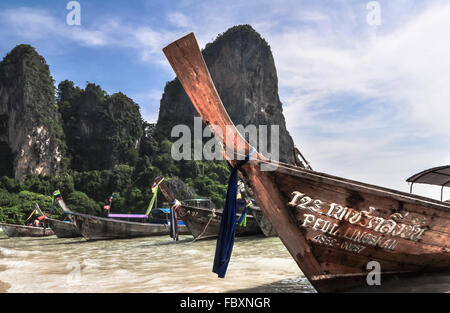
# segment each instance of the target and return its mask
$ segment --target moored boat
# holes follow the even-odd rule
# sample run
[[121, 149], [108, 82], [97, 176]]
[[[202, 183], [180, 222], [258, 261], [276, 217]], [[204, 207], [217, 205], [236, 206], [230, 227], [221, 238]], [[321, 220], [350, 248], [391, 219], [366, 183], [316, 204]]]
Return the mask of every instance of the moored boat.
[[74, 221], [62, 221], [50, 218], [47, 218], [46, 220], [48, 224], [54, 232], [57, 237], [60, 238], [72, 238], [81, 237], [81, 234], [79, 230], [73, 222]]
[[[70, 214], [76, 226], [80, 231], [82, 236], [87, 240], [100, 240], [111, 239], [130, 238], [152, 236], [165, 235], [169, 235], [169, 225], [167, 224], [135, 222], [115, 219], [111, 218], [106, 218], [73, 212]], [[185, 226], [180, 226], [180, 229], [184, 230]]]
[[251, 203], [247, 209], [250, 215], [254, 217], [264, 236], [269, 237], [277, 236], [276, 230], [273, 226], [264, 215], [260, 208], [254, 203], [249, 194], [248, 189], [241, 180], [238, 184], [238, 189], [240, 194], [243, 199], [251, 201]]
[[264, 235], [264, 236], [268, 237], [272, 237], [277, 236], [277, 232], [273, 226], [263, 214], [262, 210], [258, 207], [251, 206], [248, 209], [250, 215], [253, 216], [256, 222]]
[[4, 232], [8, 237], [40, 237], [51, 236], [55, 234], [51, 228], [45, 227], [40, 227], [28, 226], [12, 224], [4, 223], [0, 223], [0, 226]]
[[355, 287], [366, 286], [373, 264], [377, 264], [382, 280], [389, 277], [450, 270], [450, 204], [445, 202], [372, 185], [273, 161], [256, 152], [252, 156], [253, 149], [237, 131], [223, 106], [208, 70], [194, 35], [192, 33], [167, 46], [163, 50], [178, 78], [197, 111], [222, 144], [224, 156], [234, 168], [245, 155], [251, 159], [239, 169], [246, 184], [250, 186], [257, 203], [302, 271], [318, 292], [340, 291]]
[[48, 216], [51, 212], [44, 214], [41, 210], [38, 204], [36, 204], [36, 209], [39, 214], [53, 230], [55, 234], [58, 238], [76, 238], [82, 236], [79, 230], [74, 223], [69, 215], [66, 214], [73, 212], [66, 205], [60, 192], [58, 190], [53, 193], [53, 202], [52, 209], [55, 202], [60, 206], [66, 215], [68, 219], [67, 221], [62, 221], [50, 218]]
[[[195, 240], [217, 238], [219, 231], [222, 214], [222, 210], [218, 210], [214, 208], [210, 199], [190, 199], [181, 201], [181, 205], [178, 210], [178, 217], [182, 220], [193, 236]], [[241, 223], [236, 226], [236, 236], [248, 236], [261, 234], [261, 230], [254, 217], [250, 214], [246, 214], [246, 223]], [[171, 202], [175, 201], [175, 198], [164, 180], [160, 185], [160, 190], [168, 201]], [[238, 213], [236, 218], [237, 220], [241, 217], [242, 213]]]
[[[179, 210], [179, 216], [183, 221], [193, 236], [195, 240], [217, 238], [219, 231], [222, 215], [222, 210], [210, 209], [189, 205], [184, 201], [182, 201], [182, 205]], [[248, 236], [261, 234], [261, 229], [253, 216], [247, 213], [246, 219], [247, 217], [246, 225], [236, 225], [236, 236]], [[237, 214], [237, 219], [241, 218], [241, 214]]]

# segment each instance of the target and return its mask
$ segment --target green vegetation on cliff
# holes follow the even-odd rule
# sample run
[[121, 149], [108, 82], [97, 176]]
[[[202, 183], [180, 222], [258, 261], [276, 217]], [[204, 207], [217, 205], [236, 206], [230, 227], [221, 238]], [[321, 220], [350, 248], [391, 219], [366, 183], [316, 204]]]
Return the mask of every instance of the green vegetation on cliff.
[[[140, 113], [138, 104], [121, 92], [109, 95], [98, 85], [88, 82], [84, 89], [67, 80], [60, 82], [56, 90], [47, 65], [31, 46], [19, 45], [7, 56], [0, 66], [0, 88], [0, 106], [2, 99], [22, 99], [26, 93], [30, 100], [13, 115], [26, 117], [26, 136], [30, 134], [37, 144], [45, 142], [46, 137], [42, 139], [31, 131], [42, 124], [50, 134], [51, 142], [57, 144], [59, 153], [58, 161], [49, 161], [49, 156], [55, 156], [55, 150], [40, 146], [26, 152], [30, 155], [35, 151], [41, 151], [44, 158], [32, 156], [19, 178], [15, 159], [13, 169], [17, 180], [5, 177], [1, 178], [0, 191], [0, 220], [20, 223], [33, 208], [32, 202], [37, 200], [45, 211], [50, 205], [50, 196], [55, 189], [60, 189], [69, 207], [76, 211], [97, 215], [104, 215], [103, 207], [111, 194], [115, 194], [112, 206], [112, 212], [135, 213], [145, 212], [151, 197], [151, 185], [157, 176], [162, 175], [174, 181], [177, 189], [185, 191], [192, 187], [198, 197], [209, 197], [219, 208], [224, 205], [229, 173], [228, 164], [224, 161], [173, 160], [171, 153], [172, 145], [177, 138], [171, 138], [171, 129], [178, 124], [184, 124], [193, 130], [193, 116], [198, 116], [180, 83], [175, 79], [167, 83], [161, 100], [158, 121], [156, 125], [145, 122]], [[287, 131], [278, 92], [278, 83], [273, 57], [268, 44], [250, 25], [240, 25], [231, 28], [217, 37], [215, 41], [206, 45], [203, 54], [217, 89], [230, 117], [236, 125], [280, 125], [280, 160], [290, 163], [293, 159], [293, 141]], [[11, 176], [11, 156], [17, 156], [19, 150], [3, 139], [9, 134], [0, 128], [0, 155], [7, 164], [0, 167], [0, 175]], [[41, 167], [41, 159], [59, 169], [46, 171], [47, 176], [29, 174]], [[10, 119], [11, 113], [0, 112], [0, 127], [4, 118], [8, 124], [19, 122]], [[17, 64], [24, 64], [28, 74], [21, 78]], [[185, 196], [195, 194], [190, 190], [177, 194]], [[10, 107], [19, 100], [7, 103]], [[204, 138], [204, 143], [211, 138]]]

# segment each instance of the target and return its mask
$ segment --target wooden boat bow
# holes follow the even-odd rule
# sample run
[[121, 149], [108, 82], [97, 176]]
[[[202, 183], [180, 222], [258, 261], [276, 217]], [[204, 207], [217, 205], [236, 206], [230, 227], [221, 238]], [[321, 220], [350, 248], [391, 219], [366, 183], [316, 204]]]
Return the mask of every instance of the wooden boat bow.
[[[373, 260], [380, 264], [383, 277], [407, 273], [420, 273], [450, 269], [450, 204], [431, 199], [313, 171], [269, 160], [257, 152], [241, 169], [242, 177], [252, 190], [255, 200], [304, 274], [318, 291], [337, 291], [366, 285], [367, 264]], [[223, 154], [232, 167], [249, 154], [251, 147], [236, 129], [224, 107], [212, 80], [194, 35], [191, 33], [167, 46], [163, 50], [192, 103], [204, 121], [223, 145]], [[274, 165], [274, 171], [262, 171], [262, 165]]]
[[[194, 34], [190, 33], [165, 47], [163, 51], [193, 104], [205, 123], [210, 126], [216, 138], [222, 141], [224, 145], [224, 156], [233, 166], [250, 152], [251, 147], [237, 130], [234, 125], [224, 107], [202, 55]], [[250, 179], [253, 189], [258, 191], [256, 196], [259, 204], [268, 220], [275, 226], [280, 237], [292, 255], [296, 255], [296, 261], [300, 262], [299, 266], [303, 269], [305, 274], [310, 273], [322, 274], [320, 266], [312, 254], [300, 230], [285, 210], [282, 210], [283, 202], [269, 180], [265, 177], [261, 177], [258, 173], [260, 171], [258, 163], [252, 163], [257, 159], [268, 164], [268, 159], [256, 151], [249, 162], [242, 167], [245, 176]], [[234, 153], [230, 153], [226, 147], [230, 147]]]

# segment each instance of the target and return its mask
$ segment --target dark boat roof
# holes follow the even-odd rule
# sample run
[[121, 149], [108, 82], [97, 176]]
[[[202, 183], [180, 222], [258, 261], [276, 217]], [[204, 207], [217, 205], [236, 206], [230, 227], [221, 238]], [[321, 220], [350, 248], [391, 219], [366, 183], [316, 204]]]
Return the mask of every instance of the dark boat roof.
[[444, 186], [450, 186], [450, 164], [445, 166], [436, 167], [426, 170], [425, 170], [412, 176], [405, 181], [415, 183], [420, 183], [433, 185]]

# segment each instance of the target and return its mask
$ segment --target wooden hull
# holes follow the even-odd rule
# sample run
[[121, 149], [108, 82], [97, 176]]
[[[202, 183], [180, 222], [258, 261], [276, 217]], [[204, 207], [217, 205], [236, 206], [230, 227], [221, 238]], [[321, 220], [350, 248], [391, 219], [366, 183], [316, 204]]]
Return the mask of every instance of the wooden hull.
[[[184, 223], [194, 237], [195, 240], [217, 238], [219, 232], [222, 213], [219, 211], [193, 207], [182, 205], [179, 210], [179, 217]], [[253, 216], [247, 214], [247, 222], [246, 226], [236, 226], [236, 236], [248, 236], [261, 234], [261, 230]]]
[[[304, 274], [319, 292], [341, 291], [350, 288], [367, 285], [367, 275], [372, 271], [369, 262], [376, 261], [379, 265], [382, 279], [389, 276], [419, 274], [450, 269], [450, 204], [385, 188], [370, 185], [271, 161], [257, 152], [241, 169], [242, 178], [252, 190], [254, 198], [264, 215], [275, 228], [280, 238]], [[223, 154], [232, 166], [236, 166], [240, 157], [248, 155], [251, 147], [236, 129], [224, 108], [202, 56], [194, 35], [192, 33], [167, 46], [163, 50], [195, 108], [223, 145]]]
[[[244, 170], [247, 182], [251, 185], [258, 202], [267, 217], [275, 227], [281, 239], [299, 266], [317, 290], [325, 292], [338, 291], [367, 284], [366, 277], [372, 268], [368, 268], [368, 262], [375, 261], [380, 265], [382, 277], [387, 278], [391, 276], [445, 270], [450, 269], [450, 228], [448, 223], [450, 216], [450, 206], [407, 194], [306, 170], [279, 164], [277, 171], [267, 172], [258, 171], [260, 164], [252, 161]], [[278, 208], [281, 213], [275, 213], [274, 208]]]
[[[70, 214], [76, 226], [80, 231], [82, 236], [87, 240], [96, 240], [117, 239], [141, 237], [165, 235], [169, 235], [169, 226], [165, 224], [142, 223], [110, 219], [72, 212]], [[180, 234], [189, 234], [185, 226], [180, 226]]]
[[2, 223], [0, 223], [0, 226], [8, 237], [40, 237], [51, 236], [55, 234], [53, 230], [49, 228], [37, 227], [18, 225]]
[[58, 220], [47, 218], [46, 220], [48, 224], [54, 232], [58, 238], [73, 238], [80, 237], [82, 236], [79, 230], [73, 222], [65, 222]]
[[268, 237], [272, 237], [277, 236], [277, 234], [275, 228], [268, 220], [260, 209], [249, 209], [249, 213], [254, 217], [257, 223], [264, 235], [264, 236]]

